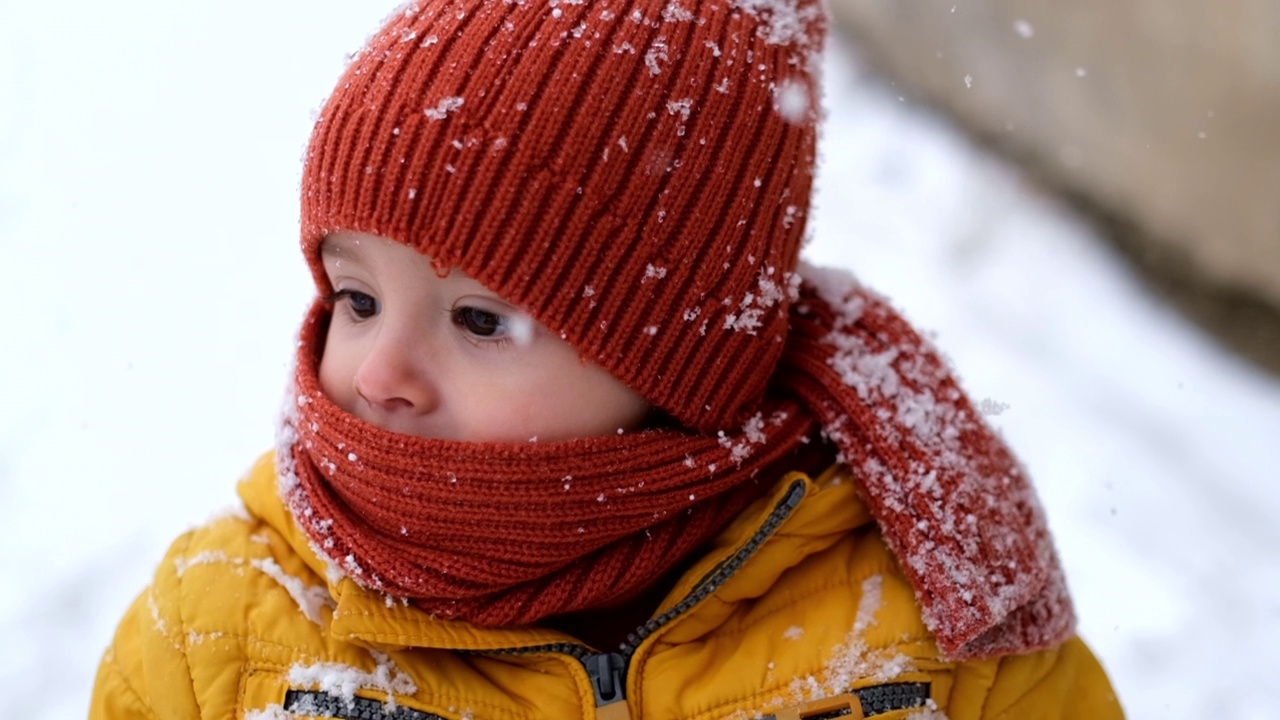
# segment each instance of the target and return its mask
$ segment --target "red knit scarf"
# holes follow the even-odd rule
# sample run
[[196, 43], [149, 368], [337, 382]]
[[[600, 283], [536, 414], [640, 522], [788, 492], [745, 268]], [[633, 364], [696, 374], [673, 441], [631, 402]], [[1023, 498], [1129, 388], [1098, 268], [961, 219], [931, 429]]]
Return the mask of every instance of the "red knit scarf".
[[600, 438], [513, 444], [472, 443], [412, 437], [379, 429], [336, 407], [318, 387], [317, 364], [328, 309], [318, 302], [302, 327], [293, 398], [284, 424], [279, 457], [282, 495], [320, 554], [361, 584], [405, 599], [438, 616], [489, 626], [532, 623], [549, 616], [625, 602], [711, 537], [777, 479], [762, 471], [802, 447], [819, 427], [851, 468], [888, 544], [898, 555], [943, 654], [958, 658], [999, 655], [1055, 646], [1071, 635], [1075, 617], [1035, 492], [1011, 453], [981, 418], [933, 349], [877, 295], [857, 286], [822, 290], [807, 282], [792, 309], [792, 331], [770, 395], [741, 425], [711, 437], [679, 429], [653, 429]]

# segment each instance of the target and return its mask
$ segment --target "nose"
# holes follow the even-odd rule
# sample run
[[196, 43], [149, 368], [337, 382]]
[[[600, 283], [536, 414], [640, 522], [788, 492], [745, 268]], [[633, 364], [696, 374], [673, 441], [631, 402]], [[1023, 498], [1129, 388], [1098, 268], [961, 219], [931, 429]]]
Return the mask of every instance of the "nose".
[[428, 358], [415, 344], [395, 333], [382, 333], [375, 341], [371, 349], [357, 368], [353, 378], [354, 390], [370, 407], [382, 413], [401, 415], [418, 415], [432, 412], [438, 407], [440, 400], [439, 392], [430, 374]]

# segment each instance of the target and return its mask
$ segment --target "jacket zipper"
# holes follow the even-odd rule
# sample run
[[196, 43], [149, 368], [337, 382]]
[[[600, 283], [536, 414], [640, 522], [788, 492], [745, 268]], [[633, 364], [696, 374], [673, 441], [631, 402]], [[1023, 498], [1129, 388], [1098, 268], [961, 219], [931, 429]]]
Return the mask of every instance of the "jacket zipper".
[[858, 697], [863, 708], [864, 716], [867, 717], [897, 710], [924, 707], [930, 698], [930, 682], [899, 682], [866, 687], [853, 690], [849, 692]]
[[893, 711], [926, 707], [930, 698], [930, 682], [898, 682], [854, 689], [840, 695], [819, 699], [786, 709], [773, 714], [763, 716], [763, 720], [836, 720], [840, 718], [860, 720]]
[[630, 716], [626, 700], [626, 679], [631, 659], [640, 645], [646, 638], [685, 613], [717, 590], [732, 577], [794, 511], [804, 497], [804, 481], [795, 481], [761, 526], [745, 544], [705, 575], [690, 594], [669, 610], [650, 620], [629, 635], [617, 652], [598, 653], [585, 646], [574, 643], [561, 643], [493, 651], [489, 653], [512, 655], [557, 653], [571, 655], [584, 666], [593, 686], [598, 720], [627, 720]]
[[347, 698], [334, 696], [324, 691], [312, 691], [290, 690], [286, 692], [283, 706], [286, 711], [295, 715], [331, 718], [342, 720], [447, 720], [440, 716], [399, 705], [391, 707], [379, 700], [357, 696]]

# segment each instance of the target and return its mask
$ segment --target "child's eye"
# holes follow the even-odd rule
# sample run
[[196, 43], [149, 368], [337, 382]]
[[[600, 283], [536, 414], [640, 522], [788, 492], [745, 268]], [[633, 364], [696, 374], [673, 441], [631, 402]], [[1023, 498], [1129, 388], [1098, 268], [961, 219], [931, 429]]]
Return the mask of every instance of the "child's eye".
[[372, 317], [378, 313], [379, 309], [378, 301], [373, 297], [365, 293], [355, 290], [339, 290], [333, 294], [332, 300], [335, 305], [340, 302], [345, 301], [353, 314], [360, 319], [366, 319]]
[[475, 336], [487, 338], [501, 337], [505, 334], [507, 325], [504, 316], [477, 308], [468, 306], [454, 309], [452, 315], [454, 324]]

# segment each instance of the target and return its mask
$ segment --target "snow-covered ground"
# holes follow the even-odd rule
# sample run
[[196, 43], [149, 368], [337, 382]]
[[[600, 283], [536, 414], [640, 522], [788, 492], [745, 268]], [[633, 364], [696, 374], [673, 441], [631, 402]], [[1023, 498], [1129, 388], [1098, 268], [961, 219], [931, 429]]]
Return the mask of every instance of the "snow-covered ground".
[[[316, 108], [352, 51], [389, 8], [335, 0], [60, 2], [8, 0], [0, 6], [0, 279], [7, 302], [0, 316], [0, 699], [5, 715], [39, 720], [83, 716], [96, 663], [119, 617], [175, 534], [234, 503], [233, 481], [270, 442], [293, 334], [310, 285], [295, 247], [298, 159]], [[837, 48], [827, 74], [829, 115], [811, 259], [849, 267], [937, 335], [975, 395], [1009, 405], [997, 421], [1036, 477], [1076, 594], [1084, 633], [1106, 663], [1133, 718], [1271, 718], [1275, 704], [1270, 664], [1280, 638], [1280, 385], [1237, 360], [1150, 297], [1080, 219], [941, 121], [859, 71], [847, 48]]]

